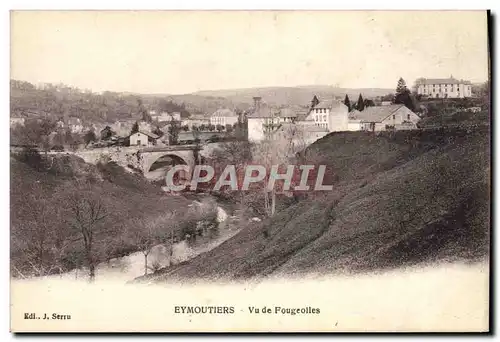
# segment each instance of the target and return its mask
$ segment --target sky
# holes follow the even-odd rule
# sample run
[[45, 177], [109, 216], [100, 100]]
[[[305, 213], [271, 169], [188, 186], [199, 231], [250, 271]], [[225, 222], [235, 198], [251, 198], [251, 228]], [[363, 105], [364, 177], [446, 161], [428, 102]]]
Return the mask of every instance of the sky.
[[329, 85], [352, 88], [394, 88], [402, 76], [410, 86], [418, 77], [438, 78], [453, 77], [479, 83], [488, 79], [487, 15], [485, 11], [414, 11], [371, 12], [366, 11], [105, 11], [12, 11], [11, 16], [11, 78], [37, 83], [62, 83], [94, 91], [128, 91], [140, 93], [182, 94], [205, 90], [274, 86]]

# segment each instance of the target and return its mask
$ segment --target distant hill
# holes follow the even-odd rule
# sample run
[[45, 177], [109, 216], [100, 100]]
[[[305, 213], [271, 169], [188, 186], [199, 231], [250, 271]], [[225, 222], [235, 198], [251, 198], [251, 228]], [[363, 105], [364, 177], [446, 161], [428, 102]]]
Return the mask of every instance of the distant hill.
[[269, 104], [280, 105], [290, 104], [291, 105], [308, 105], [315, 94], [321, 99], [336, 97], [343, 99], [346, 94], [353, 100], [357, 99], [360, 93], [366, 98], [371, 98], [386, 95], [394, 92], [394, 89], [370, 88], [352, 89], [354, 88], [342, 88], [330, 86], [326, 86], [306, 85], [307, 86], [285, 87], [272, 87], [214, 90], [201, 91], [190, 94], [207, 97], [222, 97], [234, 103], [240, 103], [249, 104], [253, 103], [253, 97], [258, 96], [262, 97], [263, 101]]
[[10, 95], [12, 116], [22, 116], [26, 113], [44, 111], [57, 118], [68, 116], [78, 117], [87, 122], [113, 122], [119, 119], [141, 118], [144, 109], [152, 109], [172, 111], [179, 111], [183, 117], [195, 114], [202, 114], [209, 116], [219, 108], [229, 108], [235, 110], [247, 110], [253, 103], [253, 97], [260, 96], [265, 104], [280, 106], [284, 105], [307, 106], [315, 94], [320, 99], [330, 99], [336, 97], [343, 100], [346, 94], [355, 102], [361, 92], [364, 98], [371, 98], [392, 93], [394, 89], [367, 88], [363, 89], [342, 88], [330, 86], [312, 85], [289, 87], [261, 87], [237, 89], [213, 90], [208, 90], [187, 94], [143, 94], [131, 92], [119, 92], [105, 91], [101, 93], [95, 93], [64, 85], [49, 85], [44, 89], [40, 89], [27, 82], [16, 80], [11, 80], [11, 91]]
[[314, 95], [318, 96], [319, 99], [329, 99], [336, 97], [343, 100], [346, 94], [353, 100], [357, 100], [360, 93], [366, 98], [372, 98], [389, 94], [394, 92], [394, 89], [372, 88], [362, 88], [358, 89], [316, 85], [304, 85], [306, 86], [286, 87], [263, 87], [199, 91], [194, 93], [178, 95], [166, 94], [149, 94], [141, 96], [155, 98], [168, 98], [174, 102], [184, 104], [191, 113], [203, 113], [208, 115], [220, 108], [227, 108], [245, 110], [249, 108], [253, 103], [253, 97], [258, 96], [262, 97], [262, 101], [268, 104], [279, 106], [285, 105], [304, 106], [308, 106]]

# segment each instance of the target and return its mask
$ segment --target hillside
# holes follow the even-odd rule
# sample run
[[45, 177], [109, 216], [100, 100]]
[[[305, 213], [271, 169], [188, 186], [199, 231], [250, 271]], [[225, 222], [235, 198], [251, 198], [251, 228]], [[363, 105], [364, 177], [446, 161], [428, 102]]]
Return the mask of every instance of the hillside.
[[[101, 261], [136, 251], [139, 247], [129, 237], [128, 230], [152, 222], [170, 212], [183, 213], [189, 201], [182, 197], [168, 197], [157, 187], [145, 181], [142, 176], [129, 173], [115, 163], [92, 165], [75, 156], [44, 157], [35, 154], [27, 158], [19, 155], [11, 155], [10, 164], [10, 175], [11, 264], [13, 277], [46, 274], [72, 269], [82, 263], [83, 246], [79, 230], [74, 228], [75, 214], [71, 205], [74, 194], [84, 201], [99, 201], [102, 206], [105, 217], [96, 227], [94, 246], [95, 260]], [[171, 226], [163, 224], [164, 236], [170, 234]], [[81, 207], [81, 212], [85, 212], [85, 207]]]
[[252, 105], [254, 96], [261, 96], [266, 103], [278, 106], [286, 105], [307, 106], [315, 94], [321, 99], [331, 98], [335, 96], [341, 98], [348, 94], [351, 99], [356, 99], [361, 92], [366, 99], [393, 93], [393, 89], [354, 89], [325, 86], [269, 87], [261, 87], [241, 89], [215, 90], [201, 91], [189, 94], [143, 94], [128, 92], [117, 92], [107, 91], [100, 93], [94, 93], [89, 90], [84, 90], [62, 84], [48, 84], [40, 88], [28, 82], [17, 80], [10, 80], [10, 108], [11, 116], [35, 117], [49, 115], [58, 119], [73, 117], [81, 118], [84, 123], [111, 123], [121, 119], [141, 119], [144, 111], [150, 109], [169, 112], [178, 111], [184, 117], [194, 114], [210, 115], [218, 109], [223, 108], [246, 110]]
[[361, 272], [443, 262], [484, 260], [488, 256], [489, 242], [489, 200], [490, 190], [489, 127], [475, 130], [436, 130], [388, 133], [377, 135], [359, 132], [330, 134], [312, 145], [310, 149], [320, 163], [331, 165], [340, 179], [333, 191], [303, 200], [278, 213], [272, 218], [245, 228], [238, 234], [213, 250], [187, 262], [162, 271], [147, 278], [159, 282], [181, 279], [243, 279], [282, 275], [295, 276], [306, 274], [328, 274], [340, 272]]

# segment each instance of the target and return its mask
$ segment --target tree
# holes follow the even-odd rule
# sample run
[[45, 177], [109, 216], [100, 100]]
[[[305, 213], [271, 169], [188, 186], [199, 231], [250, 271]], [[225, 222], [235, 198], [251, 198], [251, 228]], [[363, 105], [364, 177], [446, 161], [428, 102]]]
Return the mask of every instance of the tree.
[[314, 95], [313, 99], [311, 101], [311, 105], [310, 109], [312, 109], [317, 105], [320, 103], [320, 102], [316, 95]]
[[346, 94], [345, 96], [344, 103], [347, 107], [349, 112], [351, 111], [351, 105], [348, 95]]
[[395, 97], [394, 94], [387, 94], [381, 97], [381, 101], [387, 101], [394, 102]]
[[214, 131], [216, 128], [216, 126], [212, 124], [209, 124], [208, 129], [210, 132]]
[[70, 148], [74, 151], [76, 151], [79, 147], [82, 142], [82, 136], [79, 134], [74, 134], [73, 133], [72, 138], [70, 145]]
[[95, 132], [92, 130], [88, 130], [90, 131], [87, 131], [83, 138], [86, 145], [87, 145], [91, 142], [93, 142], [97, 141], [97, 138]]
[[207, 130], [207, 126], [205, 124], [201, 124], [199, 127], [199, 130], [202, 131], [202, 132]]
[[177, 120], [172, 120], [170, 123], [168, 130], [169, 136], [169, 144], [172, 145], [176, 145], [178, 142], [179, 133], [181, 129], [181, 122]]
[[137, 133], [139, 130], [139, 123], [136, 121], [133, 125], [131, 130], [131, 134]]
[[131, 228], [130, 228], [129, 232], [131, 243], [138, 248], [138, 250], [142, 252], [144, 256], [144, 275], [148, 275], [148, 257], [151, 252], [153, 247], [159, 243], [160, 237], [160, 231], [158, 226], [152, 220], [144, 219], [135, 219], [130, 224]]
[[220, 124], [219, 123], [216, 127], [216, 128], [218, 132], [222, 132], [224, 130], [224, 126]]
[[146, 122], [152, 122], [152, 118], [150, 114], [148, 112], [143, 103], [142, 99], [138, 98], [137, 100], [138, 106], [138, 111], [140, 115], [142, 120]]
[[52, 139], [52, 144], [58, 146], [64, 146], [66, 142], [66, 136], [65, 132], [61, 129], [58, 129]]
[[356, 109], [359, 111], [363, 111], [365, 106], [363, 98], [360, 92], [358, 99]]
[[164, 133], [158, 126], [156, 126], [152, 133], [156, 134], [157, 136], [161, 137], [165, 134]]
[[406, 82], [401, 78], [400, 78], [397, 85], [395, 97], [394, 102], [396, 104], [403, 104], [411, 110], [414, 111], [416, 106], [415, 107], [414, 99], [411, 94], [410, 90], [406, 87]]
[[86, 261], [89, 268], [89, 281], [92, 282], [95, 280], [95, 267], [97, 263], [97, 259], [95, 253], [95, 239], [97, 235], [103, 233], [107, 228], [102, 224], [107, 215], [104, 205], [99, 195], [94, 188], [77, 185], [75, 189], [71, 189], [66, 203], [69, 207], [70, 215], [70, 225], [80, 234], [85, 254]]
[[233, 125], [227, 124], [226, 123], [225, 130], [229, 133], [231, 133], [233, 130]]
[[30, 193], [26, 194], [21, 213], [22, 220], [16, 223], [12, 230], [12, 240], [13, 244], [12, 249], [18, 252], [24, 264], [29, 265], [29, 267], [24, 267], [21, 273], [25, 276], [30, 275], [43, 276], [49, 274], [55, 265], [51, 259], [52, 247], [57, 237], [54, 218], [56, 209], [49, 201], [50, 197], [44, 196], [44, 190], [39, 184], [34, 183]]
[[51, 134], [57, 130], [57, 121], [47, 118], [41, 119], [30, 119], [26, 120], [24, 125], [20, 125], [15, 127], [12, 131], [13, 136], [11, 137], [13, 141], [15, 141], [20, 144], [27, 145], [35, 145], [43, 148], [47, 150], [50, 149]]
[[375, 104], [373, 100], [369, 99], [364, 99], [364, 105], [365, 109], [367, 107], [375, 106]]
[[107, 140], [111, 138], [115, 133], [116, 132], [113, 132], [110, 126], [106, 126], [101, 132], [101, 140]]
[[396, 95], [404, 93], [407, 89], [406, 83], [404, 79], [402, 78], [401, 77], [398, 81], [396, 89]]
[[186, 125], [182, 126], [182, 130], [186, 131], [185, 132], [189, 131], [189, 127], [186, 123]]

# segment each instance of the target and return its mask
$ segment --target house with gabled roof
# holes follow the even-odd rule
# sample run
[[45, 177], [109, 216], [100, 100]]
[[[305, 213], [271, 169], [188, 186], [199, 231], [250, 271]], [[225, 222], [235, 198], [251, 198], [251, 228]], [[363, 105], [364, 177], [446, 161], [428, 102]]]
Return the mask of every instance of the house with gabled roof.
[[355, 122], [359, 123], [360, 130], [377, 131], [381, 131], [391, 129], [401, 130], [404, 129], [415, 129], [417, 123], [421, 118], [403, 104], [392, 104], [394, 105], [382, 106], [374, 106], [366, 108], [362, 111], [354, 111], [349, 114], [349, 122], [353, 123]]
[[289, 107], [280, 108], [261, 103], [261, 97], [254, 97], [254, 105], [246, 115], [248, 124], [248, 139], [251, 141], [258, 141], [263, 140], [279, 128], [283, 123], [295, 123], [297, 115], [294, 109]]
[[157, 141], [160, 137], [157, 135], [153, 133], [146, 131], [139, 130], [139, 131], [134, 133], [129, 136], [129, 142], [130, 146], [151, 146], [156, 145]]
[[212, 114], [210, 118], [210, 124], [214, 125], [215, 126], [220, 125], [225, 126], [229, 124], [231, 126], [238, 122], [238, 115], [233, 111], [229, 109], [225, 108], [223, 109], [219, 109]]

